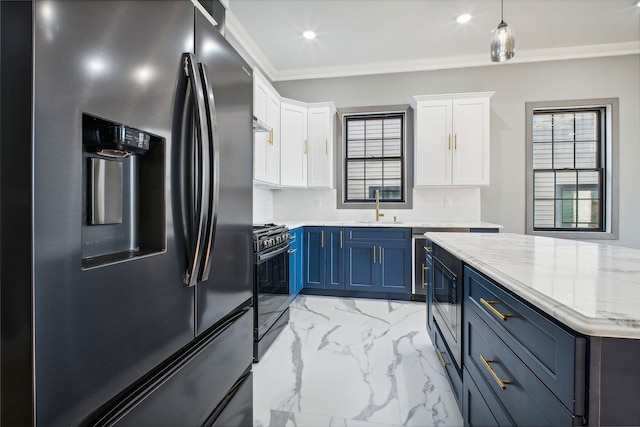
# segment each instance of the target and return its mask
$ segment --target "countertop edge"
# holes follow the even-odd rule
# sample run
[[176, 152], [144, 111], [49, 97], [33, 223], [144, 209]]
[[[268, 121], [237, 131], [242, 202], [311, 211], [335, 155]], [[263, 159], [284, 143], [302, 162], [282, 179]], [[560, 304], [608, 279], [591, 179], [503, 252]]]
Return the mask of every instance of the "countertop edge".
[[467, 264], [538, 309], [573, 330], [581, 334], [594, 337], [640, 339], [640, 328], [629, 326], [621, 326], [620, 323], [629, 323], [629, 320], [620, 318], [596, 319], [585, 316], [552, 298], [538, 292], [517, 280], [460, 249], [450, 244], [445, 240], [429, 233], [425, 233], [426, 237], [460, 259]]

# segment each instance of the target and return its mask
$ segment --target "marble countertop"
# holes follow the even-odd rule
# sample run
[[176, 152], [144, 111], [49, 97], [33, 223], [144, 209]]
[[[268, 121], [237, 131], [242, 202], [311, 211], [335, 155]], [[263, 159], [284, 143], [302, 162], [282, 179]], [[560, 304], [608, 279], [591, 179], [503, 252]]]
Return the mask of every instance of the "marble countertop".
[[640, 339], [640, 250], [594, 243], [506, 233], [449, 233], [427, 232], [426, 236], [442, 247], [544, 312], [578, 332], [592, 336]]
[[501, 225], [483, 222], [456, 222], [452, 221], [448, 222], [424, 221], [400, 221], [396, 222], [383, 220], [379, 221], [333, 220], [284, 220], [280, 221], [274, 220], [274, 223], [285, 225], [291, 229], [307, 226], [324, 226], [347, 227], [393, 227], [416, 228], [425, 228], [445, 230], [446, 229], [466, 229], [477, 228], [502, 229]]

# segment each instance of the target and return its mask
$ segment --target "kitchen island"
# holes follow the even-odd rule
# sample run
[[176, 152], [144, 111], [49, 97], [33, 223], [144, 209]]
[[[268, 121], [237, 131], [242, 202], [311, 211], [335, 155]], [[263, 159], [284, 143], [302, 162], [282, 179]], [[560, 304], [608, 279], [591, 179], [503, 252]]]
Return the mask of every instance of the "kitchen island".
[[462, 340], [463, 415], [467, 424], [534, 424], [537, 416], [546, 424], [603, 425], [640, 425], [640, 364], [636, 362], [640, 354], [640, 250], [585, 242], [512, 234], [435, 233], [429, 232], [424, 235], [433, 244], [460, 260], [464, 267], [462, 284], [464, 298]]

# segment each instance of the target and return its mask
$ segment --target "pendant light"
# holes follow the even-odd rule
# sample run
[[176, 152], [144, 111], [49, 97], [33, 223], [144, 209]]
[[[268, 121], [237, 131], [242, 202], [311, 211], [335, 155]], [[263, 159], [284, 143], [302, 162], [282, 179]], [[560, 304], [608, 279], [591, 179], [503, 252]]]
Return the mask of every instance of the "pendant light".
[[513, 29], [508, 26], [504, 21], [504, 0], [501, 0], [501, 21], [497, 27], [491, 31], [491, 60], [494, 62], [502, 62], [512, 58], [515, 54], [515, 35]]

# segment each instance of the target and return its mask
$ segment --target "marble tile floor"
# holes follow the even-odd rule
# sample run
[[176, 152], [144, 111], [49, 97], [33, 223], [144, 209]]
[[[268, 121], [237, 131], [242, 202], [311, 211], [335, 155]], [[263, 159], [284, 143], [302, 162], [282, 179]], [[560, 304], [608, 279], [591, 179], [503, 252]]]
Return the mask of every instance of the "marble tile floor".
[[445, 374], [426, 331], [426, 303], [355, 298], [343, 298], [299, 295], [291, 304], [290, 323], [259, 362], [253, 365], [254, 377], [254, 427], [374, 427], [397, 426], [463, 426], [463, 421]]

